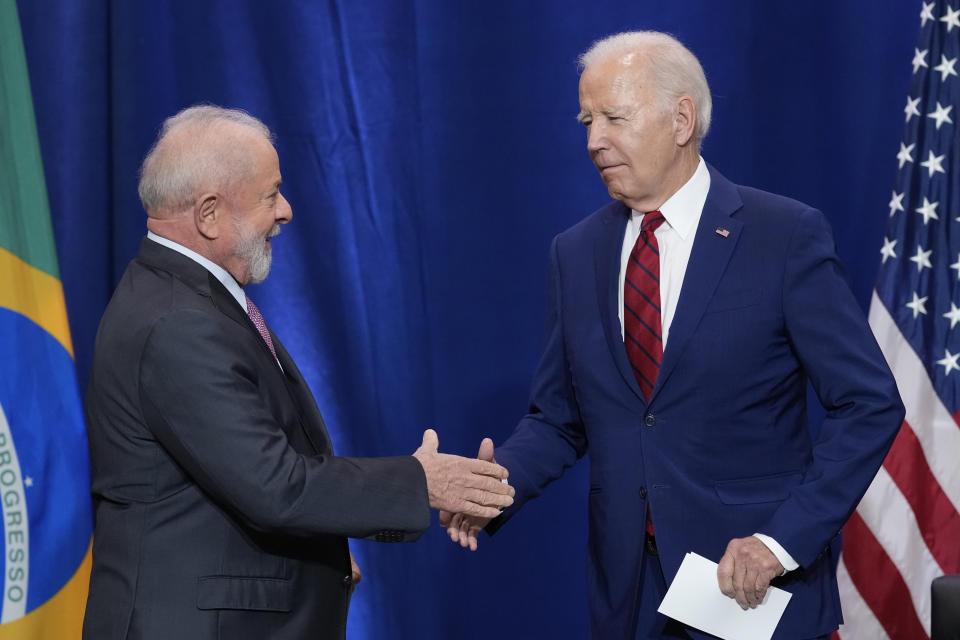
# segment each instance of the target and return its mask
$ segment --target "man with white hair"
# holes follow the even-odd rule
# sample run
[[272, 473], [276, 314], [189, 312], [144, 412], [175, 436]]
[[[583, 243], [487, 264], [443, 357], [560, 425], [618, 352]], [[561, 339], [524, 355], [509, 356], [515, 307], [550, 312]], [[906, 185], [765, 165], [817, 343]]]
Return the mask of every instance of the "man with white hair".
[[437, 434], [428, 429], [414, 455], [385, 458], [337, 458], [313, 396], [293, 361], [242, 287], [267, 278], [271, 257], [271, 240], [293, 215], [281, 191], [279, 163], [268, 128], [247, 113], [210, 106], [188, 108], [168, 120], [142, 165], [140, 190], [150, 232], [124, 274], [106, 310], [98, 332], [87, 405], [95, 515], [92, 571], [83, 635], [91, 640], [257, 638], [276, 640], [344, 637], [349, 599], [360, 574], [348, 550], [346, 537], [364, 537], [386, 542], [414, 540], [430, 525], [429, 508], [465, 510], [477, 516], [492, 516], [511, 501], [505, 470], [495, 464], [437, 453]]
[[[711, 98], [703, 71], [695, 56], [671, 36], [653, 31], [617, 34], [595, 43], [581, 58], [579, 122], [586, 127], [588, 151], [614, 201], [555, 238], [551, 251], [547, 344], [533, 383], [529, 413], [495, 454], [517, 491], [515, 504], [492, 522], [483, 517], [441, 514], [452, 539], [475, 549], [481, 527], [493, 533], [580, 457], [590, 451], [588, 588], [592, 637], [606, 640], [706, 636], [655, 611], [686, 553], [693, 551], [718, 563], [717, 588], [745, 609], [759, 605], [771, 583], [793, 594], [774, 638], [825, 638], [841, 621], [831, 543], [873, 478], [903, 419], [903, 410], [893, 378], [843, 275], [829, 227], [821, 212], [794, 200], [733, 184], [699, 157], [700, 144], [710, 125]], [[816, 437], [809, 430], [806, 402], [808, 380], [828, 413]], [[479, 457], [493, 460], [489, 444]]]

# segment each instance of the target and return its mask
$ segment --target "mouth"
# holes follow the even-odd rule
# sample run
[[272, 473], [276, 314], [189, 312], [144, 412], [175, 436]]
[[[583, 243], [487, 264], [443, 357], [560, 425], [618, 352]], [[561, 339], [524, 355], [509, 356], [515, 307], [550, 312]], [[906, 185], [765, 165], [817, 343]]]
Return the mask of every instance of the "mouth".
[[602, 173], [611, 170], [624, 166], [623, 164], [612, 164], [608, 165], [597, 165], [598, 170]]

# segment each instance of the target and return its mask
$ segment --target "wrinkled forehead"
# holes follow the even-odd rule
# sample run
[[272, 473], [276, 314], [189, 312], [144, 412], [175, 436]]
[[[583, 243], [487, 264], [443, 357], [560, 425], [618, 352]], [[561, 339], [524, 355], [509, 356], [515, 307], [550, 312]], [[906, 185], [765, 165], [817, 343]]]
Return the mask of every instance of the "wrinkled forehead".
[[640, 92], [648, 83], [646, 79], [647, 74], [643, 57], [636, 52], [617, 57], [612, 57], [598, 61], [583, 70], [581, 75], [579, 87], [580, 102], [598, 100], [629, 100], [640, 99]]

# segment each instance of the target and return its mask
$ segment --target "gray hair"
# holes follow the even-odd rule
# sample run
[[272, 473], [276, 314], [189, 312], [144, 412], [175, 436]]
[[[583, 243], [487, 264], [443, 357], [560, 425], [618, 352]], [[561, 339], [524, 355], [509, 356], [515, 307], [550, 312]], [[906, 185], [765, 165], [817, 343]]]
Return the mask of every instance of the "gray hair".
[[615, 34], [596, 41], [578, 59], [581, 71], [595, 62], [633, 52], [647, 53], [648, 68], [659, 90], [664, 109], [672, 109], [677, 100], [686, 95], [692, 99], [697, 111], [697, 119], [694, 135], [698, 145], [706, 135], [711, 122], [712, 100], [708, 84], [702, 67], [694, 54], [675, 38], [668, 34], [654, 31], [634, 31]]
[[138, 191], [144, 209], [149, 212], [159, 209], [181, 210], [190, 206], [204, 189], [225, 188], [233, 181], [244, 177], [253, 165], [248, 146], [238, 143], [236, 130], [225, 129], [223, 125], [239, 125], [253, 131], [272, 143], [273, 136], [268, 127], [256, 118], [241, 110], [203, 104], [189, 107], [165, 120], [156, 140], [141, 164]]

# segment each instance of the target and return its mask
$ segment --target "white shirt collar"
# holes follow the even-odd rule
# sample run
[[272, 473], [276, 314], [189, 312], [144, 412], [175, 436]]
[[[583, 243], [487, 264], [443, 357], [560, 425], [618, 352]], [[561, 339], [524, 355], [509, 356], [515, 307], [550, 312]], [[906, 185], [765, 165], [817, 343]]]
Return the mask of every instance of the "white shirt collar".
[[176, 242], [148, 231], [147, 238], [181, 254], [193, 260], [205, 268], [220, 281], [246, 312], [247, 309], [246, 296], [242, 288], [230, 274], [225, 269], [199, 254]]
[[[704, 159], [700, 156], [698, 166], [691, 178], [659, 208], [665, 219], [672, 229], [678, 233], [681, 238], [686, 239], [691, 232], [695, 231], [710, 187], [710, 175]], [[631, 215], [642, 217], [645, 213], [633, 210]]]

